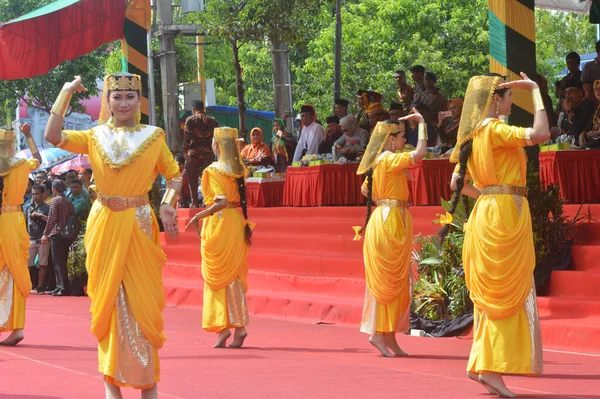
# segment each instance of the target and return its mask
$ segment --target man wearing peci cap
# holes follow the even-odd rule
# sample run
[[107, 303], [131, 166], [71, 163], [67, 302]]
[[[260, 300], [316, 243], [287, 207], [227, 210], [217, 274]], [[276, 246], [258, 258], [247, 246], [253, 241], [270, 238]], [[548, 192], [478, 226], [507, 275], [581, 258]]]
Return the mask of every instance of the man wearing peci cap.
[[566, 118], [564, 118], [561, 127], [562, 132], [575, 138], [575, 145], [579, 146], [579, 136], [586, 128], [589, 123], [592, 119], [596, 106], [594, 102], [584, 97], [582, 81], [575, 79], [570, 79], [565, 84], [565, 99], [563, 102], [563, 107], [566, 113]]
[[406, 81], [406, 75], [404, 70], [397, 70], [394, 74], [395, 81], [397, 86], [397, 92], [399, 104], [402, 106], [403, 113], [401, 117], [410, 112], [409, 106], [413, 103], [414, 91], [412, 87]]
[[296, 147], [293, 159], [294, 162], [300, 161], [304, 155], [318, 154], [319, 148], [323, 140], [324, 134], [323, 127], [316, 122], [316, 112], [314, 108], [311, 104], [306, 104], [301, 107], [301, 115], [302, 129], [300, 138]]
[[343, 135], [340, 124], [341, 119], [336, 115], [332, 116], [329, 116], [326, 121], [327, 123], [326, 129], [324, 135], [324, 139], [320, 146], [319, 150], [319, 154], [323, 154], [332, 153], [332, 149], [335, 142]]
[[421, 103], [421, 97], [426, 91], [424, 80], [425, 67], [421, 65], [413, 65], [410, 69], [412, 79], [414, 83], [413, 92], [413, 103]]
[[344, 118], [349, 115], [348, 110], [349, 101], [344, 99], [338, 98], [334, 100], [334, 110], [335, 116], [337, 116], [340, 120], [340, 121]]

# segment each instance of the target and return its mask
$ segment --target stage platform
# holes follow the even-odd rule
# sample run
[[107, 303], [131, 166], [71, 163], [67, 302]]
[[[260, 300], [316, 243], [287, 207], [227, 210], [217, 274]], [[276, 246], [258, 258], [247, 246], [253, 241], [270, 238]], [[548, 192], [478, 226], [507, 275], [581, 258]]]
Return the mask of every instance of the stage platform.
[[[362, 257], [362, 241], [353, 241], [354, 234], [351, 227], [364, 224], [367, 207], [336, 207], [302, 208], [281, 207], [277, 208], [249, 208], [250, 219], [257, 223], [249, 258], [249, 281], [248, 304], [251, 314], [311, 323], [327, 323], [356, 327], [360, 321], [364, 292], [364, 267]], [[572, 250], [572, 270], [554, 272], [551, 278], [549, 296], [538, 298], [544, 347], [550, 349], [600, 354], [600, 247], [600, 222], [593, 221], [579, 227], [579, 238]], [[197, 210], [181, 209], [178, 214], [182, 234], [176, 241], [166, 241], [163, 236], [163, 247], [168, 257], [163, 276], [168, 305], [198, 308], [202, 305], [202, 288], [200, 242], [195, 230], [183, 231], [183, 227]], [[421, 233], [425, 235], [435, 233], [440, 226], [431, 222], [444, 210], [440, 207], [410, 207], [413, 218], [415, 235]], [[581, 210], [591, 213], [596, 220], [600, 220], [600, 205], [584, 205]], [[579, 205], [566, 205], [567, 214], [574, 215], [579, 209]]]
[[[484, 388], [464, 377], [471, 340], [455, 338], [424, 338], [398, 335], [399, 344], [411, 355], [406, 358], [383, 358], [367, 341], [367, 335], [359, 333], [357, 329], [336, 325], [300, 323], [263, 317], [251, 317], [247, 347], [242, 349], [212, 349], [216, 336], [201, 330], [201, 310], [168, 307], [163, 311], [167, 341], [160, 351], [161, 379], [158, 387], [160, 399], [189, 399], [208, 398], [231, 399], [332, 399], [385, 399], [396, 398], [419, 399], [489, 399]], [[33, 295], [28, 299], [25, 340], [16, 347], [0, 347], [0, 399], [104, 399], [102, 375], [97, 371], [97, 344], [90, 331], [89, 298], [37, 296]], [[506, 376], [506, 384], [523, 398], [558, 399], [595, 399], [600, 398], [599, 357], [544, 351], [544, 375], [536, 378]], [[140, 398], [139, 391], [124, 389], [124, 399]]]

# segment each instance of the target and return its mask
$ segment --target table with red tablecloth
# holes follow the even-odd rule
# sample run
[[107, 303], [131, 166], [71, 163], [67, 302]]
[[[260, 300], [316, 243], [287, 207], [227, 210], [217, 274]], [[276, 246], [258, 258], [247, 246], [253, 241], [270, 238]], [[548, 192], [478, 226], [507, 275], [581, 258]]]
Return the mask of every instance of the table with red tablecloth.
[[455, 165], [449, 162], [449, 158], [441, 158], [439, 159], [425, 159], [410, 167], [408, 170], [412, 176], [413, 180], [409, 180], [409, 203], [416, 205], [441, 205], [441, 198], [449, 200], [452, 195], [450, 184]]
[[363, 204], [367, 201], [361, 194], [360, 189], [364, 178], [356, 174], [359, 164], [328, 164], [308, 167], [288, 167], [283, 196], [283, 206], [307, 207], [337, 205], [356, 205]]
[[277, 207], [282, 206], [283, 194], [285, 182], [285, 179], [281, 178], [249, 178], [246, 183], [246, 187], [247, 205], [250, 207]]
[[540, 152], [539, 157], [540, 179], [545, 188], [550, 185], [557, 185], [560, 189], [560, 197], [571, 203], [595, 203], [600, 202], [600, 150], [563, 150], [557, 151]]

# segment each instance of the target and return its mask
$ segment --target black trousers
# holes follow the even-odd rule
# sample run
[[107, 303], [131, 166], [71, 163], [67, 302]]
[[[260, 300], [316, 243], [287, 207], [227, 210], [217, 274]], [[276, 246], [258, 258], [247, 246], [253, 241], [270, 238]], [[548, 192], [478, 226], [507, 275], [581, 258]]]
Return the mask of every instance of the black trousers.
[[54, 266], [56, 281], [56, 288], [67, 294], [70, 294], [69, 278], [68, 274], [67, 265], [69, 250], [71, 243], [57, 235], [50, 237], [51, 250]]
[[187, 173], [190, 190], [190, 194], [193, 201], [198, 201], [198, 180], [201, 176], [205, 168], [209, 166], [213, 162], [213, 158], [199, 159], [192, 157], [187, 161], [185, 163], [185, 169]]

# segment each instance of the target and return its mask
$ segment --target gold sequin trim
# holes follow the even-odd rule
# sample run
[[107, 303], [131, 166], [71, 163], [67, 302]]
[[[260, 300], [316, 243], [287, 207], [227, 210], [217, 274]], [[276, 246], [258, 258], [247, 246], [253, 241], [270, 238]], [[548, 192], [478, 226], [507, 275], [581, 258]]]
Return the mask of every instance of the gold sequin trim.
[[502, 185], [491, 185], [489, 186], [484, 186], [481, 190], [481, 195], [507, 194], [522, 196], [527, 196], [528, 191], [527, 187], [516, 186]]
[[524, 196], [513, 194], [513, 199], [515, 203], [519, 217], [521, 214], [523, 203]]
[[8, 175], [12, 169], [16, 168], [19, 165], [28, 161], [27, 159], [15, 158], [11, 158], [9, 162], [8, 169], [0, 174], [1, 177], [4, 177]]
[[226, 294], [229, 322], [230, 326], [238, 328], [243, 327], [249, 324], [249, 318], [245, 295], [245, 293], [241, 282], [239, 278], [236, 278], [226, 289]]
[[365, 289], [365, 295], [364, 299], [362, 317], [360, 325], [360, 332], [366, 333], [372, 335], [376, 334], [377, 304], [376, 299], [367, 286]]
[[9, 270], [7, 265], [0, 271], [0, 328], [5, 329], [8, 327], [9, 322], [12, 311], [13, 297], [14, 284], [13, 283], [13, 278]]
[[536, 295], [535, 286], [533, 283], [530, 293], [525, 301], [524, 308], [528, 322], [530, 334], [531, 348], [531, 365], [530, 374], [541, 374], [543, 371], [543, 362], [542, 341], [540, 323]]
[[114, 377], [115, 381], [125, 384], [136, 386], [150, 386], [154, 384], [154, 366], [156, 359], [154, 359], [154, 348], [146, 338], [136, 320], [128, 303], [124, 287], [121, 284], [117, 298], [116, 306], [117, 316], [117, 364]]
[[[164, 131], [160, 128], [156, 128], [154, 132], [130, 154], [123, 160], [119, 162], [114, 162], [106, 153], [104, 149], [96, 136], [94, 128], [92, 129], [92, 133], [94, 145], [104, 164], [108, 164], [112, 168], [120, 168], [128, 164], [140, 155], [162, 135], [164, 135]], [[126, 129], [134, 129], [132, 128], [118, 128], [127, 131]]]
[[527, 146], [531, 146], [534, 145], [534, 144], [531, 139], [531, 133], [532, 129], [531, 128], [527, 128], [525, 134], [525, 142]]
[[404, 200], [392, 199], [380, 199], [382, 200], [377, 200], [377, 205], [380, 206], [394, 207], [407, 208], [408, 206], [408, 201]]
[[147, 204], [136, 208], [136, 213], [135, 215], [136, 221], [141, 230], [150, 238], [152, 238], [152, 211], [150, 206], [151, 205]]
[[58, 142], [57, 147], [62, 148], [64, 148], [67, 144], [69, 140], [68, 135], [63, 131], [61, 131], [61, 139], [59, 143]]

